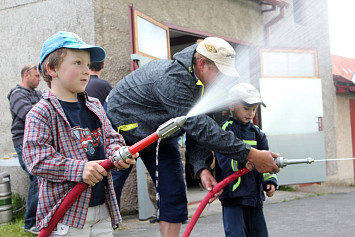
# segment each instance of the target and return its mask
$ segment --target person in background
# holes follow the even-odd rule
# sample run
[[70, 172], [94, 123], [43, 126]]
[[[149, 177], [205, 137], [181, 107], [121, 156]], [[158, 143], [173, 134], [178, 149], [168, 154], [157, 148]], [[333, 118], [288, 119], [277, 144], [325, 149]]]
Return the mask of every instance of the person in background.
[[35, 90], [38, 86], [41, 79], [37, 66], [30, 64], [24, 66], [21, 71], [21, 76], [22, 80], [21, 83], [13, 87], [7, 97], [10, 103], [10, 109], [12, 117], [12, 124], [11, 128], [13, 144], [19, 160], [20, 165], [25, 172], [29, 175], [30, 181], [26, 206], [26, 210], [24, 218], [24, 231], [34, 234], [39, 234], [39, 231], [36, 226], [36, 215], [38, 199], [38, 184], [37, 177], [29, 173], [23, 161], [22, 153], [25, 122], [26, 115], [41, 98], [41, 91]]
[[[76, 236], [101, 237], [114, 236], [112, 227], [117, 225], [121, 219], [113, 186], [111, 172], [107, 172], [100, 164], [120, 147], [126, 145], [123, 137], [113, 130], [101, 104], [96, 98], [88, 97], [85, 88], [89, 79], [89, 68], [90, 62], [99, 62], [105, 60], [106, 52], [100, 47], [86, 44], [79, 36], [71, 32], [65, 32], [61, 31], [51, 36], [44, 42], [41, 53], [39, 70], [43, 78], [48, 84], [50, 91], [45, 90], [41, 99], [26, 116], [26, 120], [23, 147], [24, 161], [30, 173], [38, 176], [40, 189], [37, 216], [37, 227], [41, 229], [47, 226], [57, 208], [76, 184], [82, 182], [88, 184], [88, 188], [84, 191], [66, 212], [64, 216], [57, 224], [56, 229], [52, 232], [52, 236]], [[131, 159], [127, 159], [125, 164], [122, 160], [113, 162], [116, 168], [127, 168], [134, 163], [139, 154], [133, 154]]]
[[[223, 223], [226, 237], [268, 237], [268, 232], [263, 212], [263, 201], [265, 200], [264, 191], [268, 197], [272, 197], [278, 185], [276, 174], [260, 173], [255, 169], [229, 184], [223, 189], [223, 193], [219, 196], [222, 206]], [[221, 124], [223, 130], [232, 132], [245, 143], [259, 150], [268, 150], [269, 148], [266, 136], [252, 121], [260, 104], [265, 106], [256, 88], [250, 84], [246, 83], [241, 83], [232, 87], [229, 93], [230, 106], [229, 106], [231, 115], [229, 119]], [[245, 167], [246, 162], [240, 162], [227, 158], [225, 155], [215, 152], [216, 163], [215, 170], [216, 180], [219, 182], [238, 170]]]
[[[110, 83], [100, 78], [104, 68], [104, 62], [92, 62], [89, 67], [90, 71], [90, 79], [85, 89], [85, 90], [89, 96], [97, 98], [103, 106], [106, 112], [107, 106], [106, 99], [112, 89]], [[120, 170], [111, 170], [112, 177], [116, 196], [119, 208], [120, 208], [120, 200], [122, 188], [123, 185], [130, 172], [130, 169], [122, 169]], [[116, 126], [112, 126], [114, 130], [118, 131], [117, 130]], [[114, 229], [118, 228], [118, 224]]]
[[89, 96], [97, 98], [101, 103], [103, 105], [108, 95], [112, 89], [112, 87], [109, 82], [104, 80], [100, 78], [103, 70], [104, 68], [104, 62], [92, 62], [89, 67], [90, 71], [90, 79], [87, 85], [85, 90], [88, 94]]
[[[229, 43], [222, 39], [215, 37], [208, 37], [199, 43], [188, 47], [175, 54], [172, 60], [153, 60], [134, 71], [118, 82], [108, 96], [108, 114], [113, 124], [119, 128], [126, 127], [120, 131], [129, 146], [155, 132], [159, 126], [174, 117], [185, 116], [201, 97], [205, 87], [210, 87], [222, 76], [233, 77], [236, 81], [239, 75], [235, 68], [235, 51]], [[279, 168], [275, 165], [273, 157], [279, 156], [271, 151], [260, 151], [244, 143], [233, 134], [222, 130], [214, 120], [205, 114], [189, 117], [178, 132], [166, 139], [162, 139], [159, 145], [158, 156], [156, 150], [157, 142], [140, 151], [141, 158], [149, 172], [156, 186], [157, 194], [158, 213], [157, 217], [162, 237], [179, 236], [181, 223], [188, 219], [186, 189], [184, 180], [182, 163], [177, 141], [183, 130], [187, 133], [186, 149], [190, 156], [190, 161], [194, 168], [195, 175], [199, 176], [204, 187], [209, 191], [217, 184], [210, 170], [210, 162], [212, 158], [211, 150], [221, 153], [240, 162], [248, 161], [251, 169], [253, 164], [260, 172], [278, 172]], [[219, 192], [213, 199], [217, 198]]]

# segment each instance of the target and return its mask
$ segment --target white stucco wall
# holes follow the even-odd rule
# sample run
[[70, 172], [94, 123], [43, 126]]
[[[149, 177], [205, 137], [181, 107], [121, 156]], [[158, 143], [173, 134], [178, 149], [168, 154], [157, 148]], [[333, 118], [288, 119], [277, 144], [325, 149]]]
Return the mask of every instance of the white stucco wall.
[[[0, 71], [2, 71], [0, 93], [0, 109], [2, 116], [0, 116], [0, 135], [3, 139], [0, 143], [0, 158], [6, 154], [14, 151], [12, 143], [10, 130], [12, 121], [7, 96], [11, 88], [21, 82], [20, 71], [25, 64], [38, 64], [42, 45], [47, 38], [58, 31], [71, 31], [75, 32], [82, 37], [85, 42], [90, 43], [95, 43], [94, 18], [94, 12], [92, 0], [78, 0], [74, 1], [58, 0], [20, 0], [14, 1], [10, 0], [0, 1], [0, 47], [1, 51], [0, 64]], [[46, 82], [41, 81], [39, 89], [47, 88]]]

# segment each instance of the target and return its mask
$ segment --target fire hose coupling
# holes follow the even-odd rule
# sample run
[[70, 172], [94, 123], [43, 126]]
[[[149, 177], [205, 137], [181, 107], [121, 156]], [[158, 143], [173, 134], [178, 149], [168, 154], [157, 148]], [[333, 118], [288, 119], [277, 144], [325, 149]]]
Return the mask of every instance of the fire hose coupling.
[[314, 162], [314, 158], [309, 157], [304, 159], [289, 159], [289, 160], [283, 157], [275, 157], [274, 160], [276, 164], [279, 168], [283, 168], [287, 166], [288, 165], [296, 164], [300, 164], [305, 163], [310, 164]]
[[119, 162], [121, 160], [126, 163], [126, 159], [132, 157], [132, 155], [129, 150], [128, 147], [129, 146], [123, 146], [118, 149], [119, 150], [114, 151], [112, 156], [110, 157], [112, 164], [115, 161]]
[[160, 126], [158, 128], [156, 132], [160, 139], [161, 138], [165, 138], [169, 136], [178, 130], [184, 124], [188, 117], [186, 116], [182, 116], [174, 118], [173, 118], [169, 120]]

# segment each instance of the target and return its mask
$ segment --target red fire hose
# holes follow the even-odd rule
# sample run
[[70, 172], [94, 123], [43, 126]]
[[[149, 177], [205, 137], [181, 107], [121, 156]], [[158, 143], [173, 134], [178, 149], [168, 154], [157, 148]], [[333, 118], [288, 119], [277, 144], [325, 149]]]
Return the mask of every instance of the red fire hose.
[[242, 168], [244, 169], [239, 170], [227, 177], [216, 185], [205, 197], [201, 202], [190, 221], [182, 236], [183, 237], [189, 237], [189, 236], [197, 221], [208, 202], [210, 198], [214, 197], [214, 195], [220, 191], [220, 190], [233, 181], [249, 172], [250, 171], [246, 168]]
[[[88, 186], [86, 183], [77, 183], [74, 187], [68, 194], [61, 203], [49, 222], [47, 227], [43, 228], [38, 236], [39, 237], [46, 237], [50, 236], [50, 235], [57, 224], [71, 206], [80, 195], [85, 191]], [[128, 148], [129, 154], [134, 154], [138, 152], [159, 139], [157, 132], [154, 132], [149, 136], [136, 143]], [[115, 167], [109, 158], [100, 164], [107, 171], [108, 171]]]

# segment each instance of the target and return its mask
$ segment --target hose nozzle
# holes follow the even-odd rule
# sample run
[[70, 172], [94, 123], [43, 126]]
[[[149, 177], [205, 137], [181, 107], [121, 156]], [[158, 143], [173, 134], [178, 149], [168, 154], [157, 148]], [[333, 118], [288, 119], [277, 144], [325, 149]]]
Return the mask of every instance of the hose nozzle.
[[169, 120], [160, 126], [158, 128], [156, 132], [160, 139], [161, 138], [165, 138], [169, 136], [178, 130], [184, 124], [187, 119], [187, 116], [182, 116], [174, 118], [173, 118]]
[[282, 157], [276, 157], [278, 158], [274, 158], [274, 160], [276, 164], [279, 168], [283, 168], [287, 166], [288, 165], [296, 164], [300, 164], [305, 163], [310, 164], [314, 162], [314, 158], [309, 157], [304, 159], [291, 159], [287, 160], [286, 158]]

